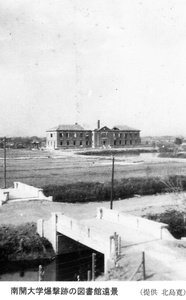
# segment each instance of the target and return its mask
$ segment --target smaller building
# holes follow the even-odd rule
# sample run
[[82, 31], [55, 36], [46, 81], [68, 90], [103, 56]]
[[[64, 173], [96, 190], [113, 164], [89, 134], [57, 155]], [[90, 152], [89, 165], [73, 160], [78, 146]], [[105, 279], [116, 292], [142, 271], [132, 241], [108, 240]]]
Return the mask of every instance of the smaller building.
[[98, 147], [116, 147], [137, 146], [140, 144], [140, 130], [129, 127], [125, 125], [117, 125], [112, 128], [111, 129], [106, 126], [100, 128], [100, 122], [98, 122], [98, 128], [93, 131], [93, 147], [97, 148]]
[[40, 143], [38, 140], [34, 139], [31, 143], [31, 148], [34, 149], [39, 149]]
[[46, 147], [49, 148], [57, 149], [64, 148], [68, 149], [71, 148], [87, 148], [92, 147], [92, 132], [93, 131], [84, 129], [83, 127], [76, 123], [75, 125], [58, 125], [58, 126], [48, 130], [47, 131]]

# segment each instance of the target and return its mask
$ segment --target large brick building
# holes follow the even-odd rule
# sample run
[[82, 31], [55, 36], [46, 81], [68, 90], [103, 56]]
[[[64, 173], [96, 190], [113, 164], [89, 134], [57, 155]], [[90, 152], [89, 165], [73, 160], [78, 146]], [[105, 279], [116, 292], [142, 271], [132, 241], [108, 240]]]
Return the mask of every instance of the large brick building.
[[140, 136], [140, 130], [129, 127], [125, 125], [119, 125], [115, 126], [111, 129], [106, 126], [100, 128], [100, 121], [98, 121], [98, 126], [94, 131], [84, 129], [84, 128], [76, 123], [75, 125], [60, 125], [54, 128], [47, 130], [46, 148], [51, 148], [57, 149], [62, 148], [87, 148], [94, 147], [92, 148], [109, 147], [118, 147], [135, 146], [139, 145], [141, 141]]
[[140, 144], [140, 130], [128, 127], [129, 126], [123, 125], [119, 125], [115, 126], [111, 129], [106, 126], [100, 128], [98, 122], [98, 128], [93, 131], [93, 147], [119, 147], [132, 146], [136, 146]]
[[92, 147], [92, 131], [90, 130], [86, 130], [81, 126], [76, 123], [75, 125], [60, 125], [54, 128], [47, 130], [47, 134], [46, 145], [47, 148], [52, 148], [56, 149], [61, 148], [69, 148], [88, 147]]

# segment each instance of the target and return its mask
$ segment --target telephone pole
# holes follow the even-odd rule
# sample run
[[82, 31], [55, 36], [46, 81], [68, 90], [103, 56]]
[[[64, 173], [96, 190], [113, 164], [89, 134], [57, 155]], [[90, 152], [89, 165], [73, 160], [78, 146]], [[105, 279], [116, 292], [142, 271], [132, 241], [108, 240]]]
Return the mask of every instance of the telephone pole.
[[111, 194], [110, 205], [110, 209], [114, 208], [113, 207], [113, 192], [114, 178], [114, 155], [112, 158], [112, 172], [111, 187]]

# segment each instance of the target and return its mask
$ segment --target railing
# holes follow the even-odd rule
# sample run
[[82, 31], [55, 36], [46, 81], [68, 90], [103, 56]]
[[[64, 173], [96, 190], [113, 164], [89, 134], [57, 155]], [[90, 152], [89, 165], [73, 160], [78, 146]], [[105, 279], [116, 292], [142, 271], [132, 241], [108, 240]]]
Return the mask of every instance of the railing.
[[101, 208], [97, 208], [97, 218], [100, 219], [107, 220], [111, 222], [117, 223], [134, 229], [142, 231], [155, 236], [158, 238], [162, 239], [162, 229], [167, 228], [169, 228], [167, 224], [157, 222], [140, 217], [129, 215], [130, 214], [119, 213], [116, 211], [100, 207]]

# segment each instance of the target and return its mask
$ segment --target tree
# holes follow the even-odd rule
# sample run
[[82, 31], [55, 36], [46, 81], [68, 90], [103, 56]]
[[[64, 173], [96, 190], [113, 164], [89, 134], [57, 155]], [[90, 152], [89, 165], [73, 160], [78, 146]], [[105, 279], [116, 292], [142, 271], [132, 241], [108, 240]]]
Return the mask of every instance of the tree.
[[183, 139], [178, 137], [177, 136], [174, 143], [178, 145], [181, 145], [183, 141]]

